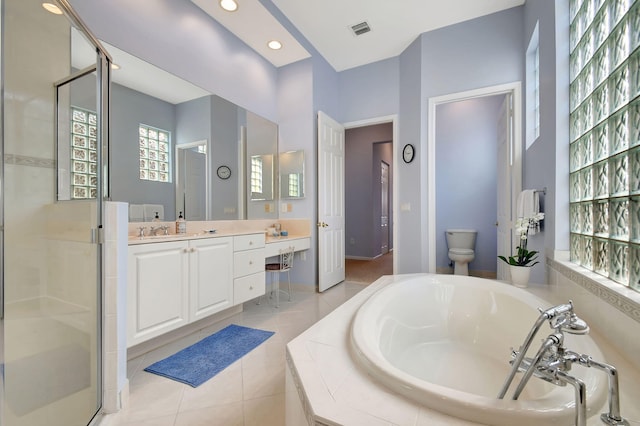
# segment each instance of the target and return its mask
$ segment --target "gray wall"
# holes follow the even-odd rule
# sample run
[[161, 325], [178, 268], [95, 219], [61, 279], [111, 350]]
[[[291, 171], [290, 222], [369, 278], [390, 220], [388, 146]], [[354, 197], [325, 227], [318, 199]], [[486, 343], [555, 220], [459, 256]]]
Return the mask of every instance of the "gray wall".
[[[537, 21], [539, 21], [540, 67], [540, 135], [524, 154], [523, 188], [547, 188], [546, 195], [542, 197], [541, 207], [546, 214], [542, 225], [543, 232], [531, 237], [529, 241], [529, 248], [542, 251], [569, 250], [569, 205], [568, 201], [569, 187], [568, 179], [569, 173], [569, 108], [568, 37], [569, 31], [568, 0], [559, 0], [552, 2], [527, 2], [525, 6], [523, 52], [526, 48]], [[545, 265], [536, 265], [532, 272], [531, 282], [546, 282]], [[521, 55], [524, 64], [524, 54]]]
[[436, 265], [439, 269], [448, 267], [449, 261], [445, 232], [449, 228], [469, 228], [478, 230], [475, 249], [475, 259], [469, 265], [470, 270], [496, 272], [497, 243], [496, 223], [497, 215], [497, 126], [500, 108], [505, 95], [485, 97], [439, 105], [436, 110]]
[[165, 219], [170, 220], [174, 219], [175, 203], [175, 191], [173, 179], [175, 170], [172, 170], [172, 181], [167, 183], [142, 180], [139, 177], [139, 151], [138, 138], [139, 124], [144, 124], [169, 131], [174, 139], [176, 132], [176, 117], [174, 105], [119, 85], [112, 84], [111, 128], [110, 140], [111, 146], [111, 197], [113, 201], [121, 201], [140, 204], [163, 204], [165, 211]]
[[[380, 193], [380, 162], [385, 160], [390, 166], [390, 175], [393, 177], [391, 143], [393, 136], [393, 130], [391, 122], [377, 125], [347, 129], [345, 133], [345, 207], [346, 213], [345, 224], [346, 246], [346, 255], [361, 258], [373, 258], [381, 254], [380, 223], [381, 202]], [[384, 149], [378, 145], [385, 142], [389, 142]], [[390, 204], [394, 194], [391, 190]], [[393, 241], [390, 237], [390, 246]]]

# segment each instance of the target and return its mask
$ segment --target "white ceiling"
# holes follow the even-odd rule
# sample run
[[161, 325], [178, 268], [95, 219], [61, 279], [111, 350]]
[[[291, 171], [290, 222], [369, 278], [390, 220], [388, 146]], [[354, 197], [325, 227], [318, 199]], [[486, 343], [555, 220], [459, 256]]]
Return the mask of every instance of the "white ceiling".
[[[316, 1], [295, 0], [271, 0], [333, 67], [339, 71], [397, 56], [422, 33], [524, 4], [525, 0], [325, 0]], [[223, 11], [216, 0], [191, 0], [277, 67], [308, 57], [308, 53], [290, 36], [283, 42], [284, 48], [275, 54], [266, 47], [267, 40], [288, 34], [279, 22], [256, 0], [237, 0], [239, 7], [238, 11], [231, 13]], [[356, 37], [351, 30], [351, 26], [367, 21], [372, 31]]]

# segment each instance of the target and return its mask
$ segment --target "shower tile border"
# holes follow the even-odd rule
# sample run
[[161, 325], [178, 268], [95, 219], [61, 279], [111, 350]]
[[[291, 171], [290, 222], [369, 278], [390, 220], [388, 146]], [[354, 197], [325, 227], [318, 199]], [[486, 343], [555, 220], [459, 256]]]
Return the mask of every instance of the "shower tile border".
[[[635, 290], [628, 289], [620, 285], [614, 284], [610, 284], [620, 287], [615, 289], [604, 283], [609, 280], [572, 263], [563, 261], [558, 261], [547, 257], [547, 266], [559, 273], [574, 283], [585, 289], [607, 303], [639, 323], [640, 323], [640, 302], [639, 302], [622, 293], [625, 292], [631, 294]], [[640, 300], [640, 293], [638, 298]]]
[[14, 154], [4, 154], [4, 160], [5, 164], [9, 164], [21, 166], [25, 166], [45, 168], [49, 168], [54, 169], [56, 163], [54, 159], [50, 159], [38, 157], [29, 156]]

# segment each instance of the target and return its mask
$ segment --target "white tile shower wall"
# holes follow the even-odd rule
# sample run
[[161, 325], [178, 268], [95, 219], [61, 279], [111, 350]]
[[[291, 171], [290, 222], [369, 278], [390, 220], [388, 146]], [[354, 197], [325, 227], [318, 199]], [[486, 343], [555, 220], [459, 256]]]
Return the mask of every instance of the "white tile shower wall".
[[[553, 299], [551, 303], [566, 303], [568, 299], [573, 301], [577, 314], [586, 321], [594, 330], [600, 334], [628, 360], [636, 368], [640, 368], [640, 325], [640, 304], [609, 289], [611, 285], [607, 283], [605, 279], [568, 262], [560, 262], [547, 259], [550, 288]], [[628, 293], [631, 298], [636, 296], [632, 293]], [[640, 300], [640, 293], [636, 299]]]
[[[5, 272], [5, 299], [7, 303], [37, 298], [46, 295], [47, 269], [47, 248], [42, 239], [45, 232], [46, 217], [41, 209], [54, 198], [52, 183], [55, 179], [54, 166], [54, 96], [53, 83], [69, 73], [70, 52], [68, 48], [70, 27], [65, 19], [51, 19], [36, 2], [13, 1], [3, 3], [3, 12], [5, 16], [3, 44], [4, 148], [4, 204]], [[43, 47], [43, 39], [48, 41], [47, 47]]]
[[104, 253], [104, 304], [105, 308], [104, 319], [104, 346], [103, 350], [104, 362], [103, 408], [106, 413], [118, 412], [122, 405], [126, 405], [128, 381], [126, 377], [126, 297], [128, 210], [128, 203], [114, 202], [106, 202], [104, 208], [104, 232], [105, 236]]

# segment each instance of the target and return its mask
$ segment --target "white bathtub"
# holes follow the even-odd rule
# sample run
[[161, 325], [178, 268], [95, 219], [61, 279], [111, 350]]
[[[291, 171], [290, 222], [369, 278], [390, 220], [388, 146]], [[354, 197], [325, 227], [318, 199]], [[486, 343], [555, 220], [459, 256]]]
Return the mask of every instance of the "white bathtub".
[[[552, 305], [524, 290], [495, 281], [463, 276], [425, 274], [386, 286], [371, 296], [355, 314], [351, 329], [352, 351], [357, 363], [376, 379], [392, 390], [430, 408], [455, 417], [486, 424], [512, 426], [573, 425], [575, 415], [574, 387], [570, 386], [560, 387], [532, 377], [518, 401], [509, 400], [521, 376], [517, 375], [504, 401], [496, 398], [508, 373], [511, 348], [519, 348], [538, 316], [537, 307], [545, 309]], [[569, 373], [582, 379], [586, 384], [588, 417], [605, 411], [607, 380], [605, 373], [576, 365]], [[590, 337], [565, 334], [565, 347], [579, 353], [591, 355], [595, 360], [604, 361], [601, 352]], [[546, 336], [553, 332], [545, 322], [531, 345], [527, 356], [533, 356]], [[580, 316], [580, 306], [574, 306], [575, 312]]]

